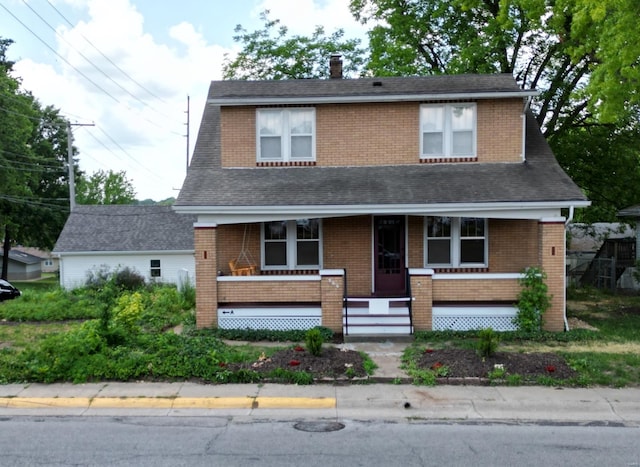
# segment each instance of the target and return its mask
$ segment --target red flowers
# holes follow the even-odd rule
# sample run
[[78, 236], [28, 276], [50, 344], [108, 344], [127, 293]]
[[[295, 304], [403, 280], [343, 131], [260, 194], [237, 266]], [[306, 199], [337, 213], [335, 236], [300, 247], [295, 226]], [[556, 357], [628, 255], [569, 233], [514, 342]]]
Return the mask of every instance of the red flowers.
[[436, 370], [442, 367], [444, 365], [440, 362], [435, 362], [431, 367], [432, 370]]
[[546, 365], [546, 371], [550, 373], [551, 373], [555, 372], [556, 368], [556, 367], [552, 365], [548, 365], [547, 367]]
[[300, 346], [297, 346], [293, 349], [297, 352], [301, 352], [305, 350], [304, 348]]
[[222, 368], [226, 367], [226, 363], [224, 362], [219, 362], [218, 366]]
[[296, 360], [291, 360], [289, 363], [290, 366], [296, 366], [300, 365], [300, 361]]
[[427, 354], [433, 353], [433, 349], [428, 348], [424, 350], [424, 353], [429, 353]]

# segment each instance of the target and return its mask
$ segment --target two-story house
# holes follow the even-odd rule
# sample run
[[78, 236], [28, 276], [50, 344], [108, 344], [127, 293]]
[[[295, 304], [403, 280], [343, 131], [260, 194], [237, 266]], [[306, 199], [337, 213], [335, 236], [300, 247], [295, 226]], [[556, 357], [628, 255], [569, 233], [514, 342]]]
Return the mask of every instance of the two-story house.
[[[484, 328], [511, 329], [522, 270], [533, 265], [544, 269], [553, 304], [545, 316], [545, 329], [559, 331], [565, 328], [565, 223], [575, 208], [590, 204], [581, 191], [560, 168], [528, 108], [535, 91], [520, 89], [511, 75], [462, 75], [425, 77], [267, 81], [212, 81], [191, 165], [174, 210], [199, 216], [195, 228], [197, 323], [199, 327], [294, 329], [323, 325], [340, 334], [409, 334], [415, 330]], [[332, 76], [340, 76], [340, 61], [333, 59]]]

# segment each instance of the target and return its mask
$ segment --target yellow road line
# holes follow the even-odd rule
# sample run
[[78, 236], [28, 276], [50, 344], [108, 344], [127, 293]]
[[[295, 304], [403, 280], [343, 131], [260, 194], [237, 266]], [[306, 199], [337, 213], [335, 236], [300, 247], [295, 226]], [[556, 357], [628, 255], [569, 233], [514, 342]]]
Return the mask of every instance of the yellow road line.
[[138, 408], [161, 409], [255, 409], [263, 408], [268, 409], [313, 409], [336, 408], [336, 398], [280, 397], [213, 397], [193, 398], [189, 397], [167, 398], [143, 397], [98, 397], [94, 398], [76, 397], [5, 397], [0, 399], [0, 408], [94, 408]]

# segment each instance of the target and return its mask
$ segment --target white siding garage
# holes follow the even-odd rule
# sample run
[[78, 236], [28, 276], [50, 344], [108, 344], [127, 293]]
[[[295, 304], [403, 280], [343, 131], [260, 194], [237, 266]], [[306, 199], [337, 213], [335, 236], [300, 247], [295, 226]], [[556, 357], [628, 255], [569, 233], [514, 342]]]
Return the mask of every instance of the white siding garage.
[[178, 214], [169, 206], [138, 206], [120, 205], [104, 206], [76, 206], [70, 215], [53, 251], [60, 261], [60, 285], [68, 290], [85, 285], [89, 273], [105, 268], [112, 272], [127, 267], [138, 272], [149, 282], [180, 283], [188, 279], [195, 287], [195, 265], [193, 225], [196, 220], [195, 216]]
[[[147, 282], [157, 282], [178, 284], [182, 281], [189, 280], [191, 285], [195, 287], [195, 260], [193, 252], [166, 252], [135, 254], [117, 253], [111, 254], [67, 254], [62, 258], [60, 270], [60, 280], [61, 286], [67, 289], [71, 289], [83, 286], [86, 282], [88, 271], [96, 271], [105, 267], [110, 271], [115, 271], [124, 267], [129, 267], [143, 276]], [[159, 263], [159, 267], [151, 268], [152, 260], [154, 265]]]

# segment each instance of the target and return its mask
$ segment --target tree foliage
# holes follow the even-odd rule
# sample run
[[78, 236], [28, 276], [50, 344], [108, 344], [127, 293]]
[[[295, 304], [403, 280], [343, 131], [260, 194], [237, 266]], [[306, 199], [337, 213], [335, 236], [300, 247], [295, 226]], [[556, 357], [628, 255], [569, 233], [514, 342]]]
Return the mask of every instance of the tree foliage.
[[[640, 144], [638, 122], [640, 98], [640, 42], [636, 39], [639, 32], [640, 2], [632, 0], [351, 0], [350, 6], [354, 16], [362, 22], [374, 25], [369, 32], [371, 57], [366, 67], [375, 75], [421, 75], [451, 73], [511, 73], [523, 87], [540, 90], [540, 96], [532, 102], [532, 109], [540, 125], [553, 147], [561, 165], [592, 199], [593, 205], [583, 217], [594, 220], [613, 221], [617, 209], [640, 202], [638, 159]], [[626, 196], [619, 196], [624, 186]]]
[[84, 204], [93, 205], [132, 204], [135, 200], [136, 194], [132, 182], [128, 180], [124, 171], [115, 172], [111, 170], [107, 171], [100, 170], [87, 177], [80, 177], [76, 187], [76, 200], [78, 204]]
[[223, 67], [223, 79], [255, 79], [259, 80], [274, 79], [327, 78], [329, 74], [328, 59], [333, 54], [341, 54], [345, 59], [343, 73], [345, 77], [354, 76], [364, 67], [364, 49], [359, 48], [360, 39], [344, 40], [344, 31], [339, 29], [327, 36], [322, 26], [317, 26], [309, 37], [296, 35], [289, 37], [287, 28], [281, 25], [279, 20], [268, 19], [269, 10], [260, 14], [265, 26], [261, 29], [250, 33], [240, 25], [236, 26], [234, 41], [243, 45], [241, 51], [233, 58], [227, 53]]
[[3, 240], [4, 259], [1, 276], [6, 277], [8, 252], [13, 243], [48, 248], [52, 247], [68, 216], [68, 185], [66, 169], [67, 145], [66, 122], [52, 106], [43, 107], [31, 94], [20, 89], [20, 80], [12, 75], [13, 63], [6, 58], [6, 51], [13, 41], [0, 38], [0, 236]]

